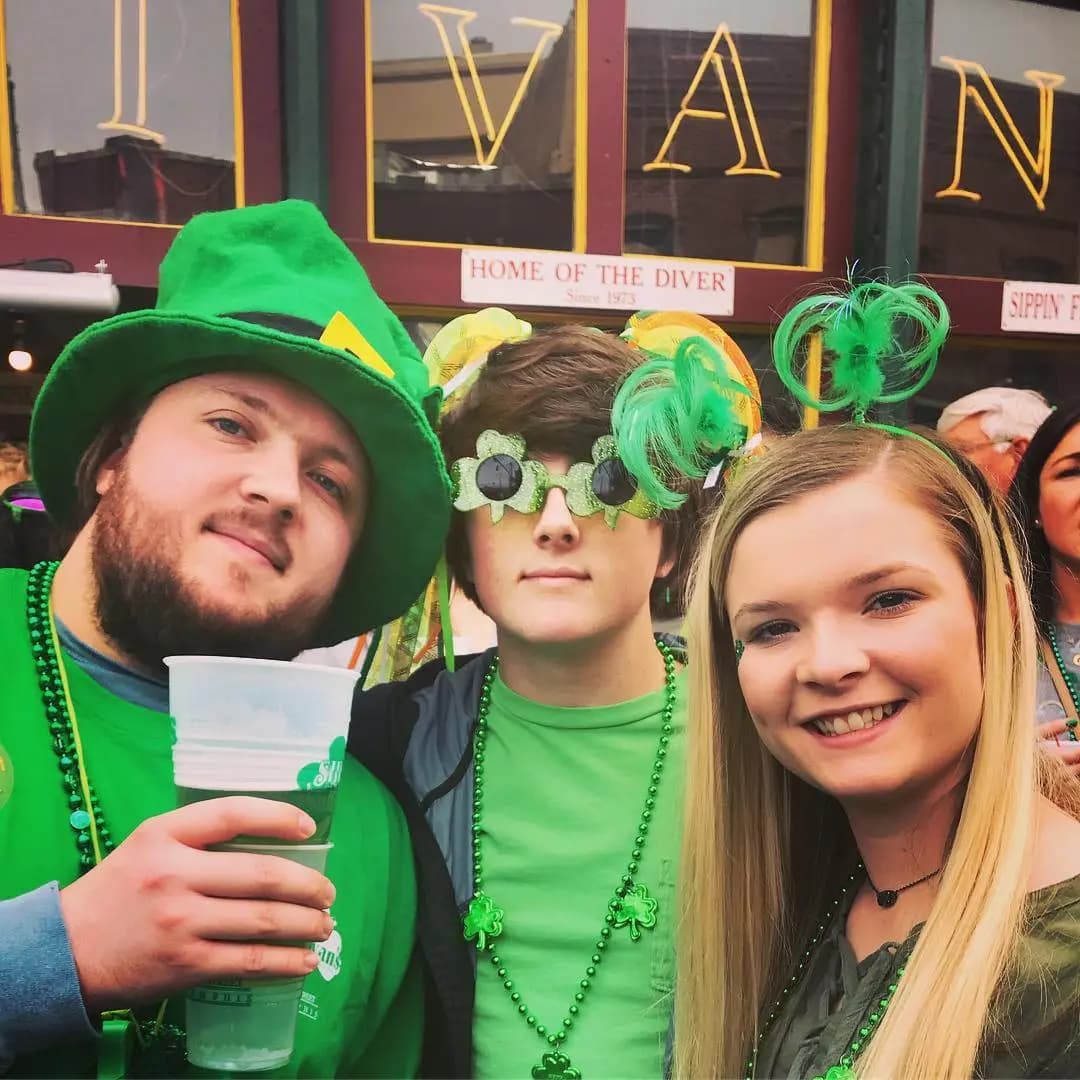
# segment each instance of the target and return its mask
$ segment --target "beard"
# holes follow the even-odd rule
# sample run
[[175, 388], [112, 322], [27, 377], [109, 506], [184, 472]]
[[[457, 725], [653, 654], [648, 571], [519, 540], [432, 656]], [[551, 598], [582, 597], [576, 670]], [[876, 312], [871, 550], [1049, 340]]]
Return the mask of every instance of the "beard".
[[[333, 599], [301, 595], [291, 602], [266, 606], [257, 614], [238, 614], [202, 601], [197, 584], [183, 577], [179, 568], [181, 544], [177, 529], [165, 518], [140, 508], [139, 498], [132, 490], [124, 467], [99, 501], [93, 527], [91, 560], [96, 586], [95, 610], [100, 629], [116, 648], [142, 667], [160, 674], [164, 669], [163, 657], [175, 655], [210, 655], [289, 660], [309, 646]], [[229, 515], [227, 520], [267, 528], [266, 515], [255, 516], [241, 512]]]

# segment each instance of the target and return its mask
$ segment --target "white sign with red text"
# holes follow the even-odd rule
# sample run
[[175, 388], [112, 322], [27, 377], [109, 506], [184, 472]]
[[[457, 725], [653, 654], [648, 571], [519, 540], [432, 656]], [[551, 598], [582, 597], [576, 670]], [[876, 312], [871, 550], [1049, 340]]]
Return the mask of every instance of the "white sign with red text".
[[1080, 285], [1039, 282], [1005, 281], [1003, 289], [1001, 329], [1007, 331], [1070, 334], [1080, 334]]
[[628, 310], [685, 310], [705, 315], [729, 316], [734, 313], [735, 268], [724, 263], [660, 258], [637, 258], [511, 249], [484, 249], [464, 248], [461, 253], [461, 301], [471, 304], [516, 307], [548, 307]]

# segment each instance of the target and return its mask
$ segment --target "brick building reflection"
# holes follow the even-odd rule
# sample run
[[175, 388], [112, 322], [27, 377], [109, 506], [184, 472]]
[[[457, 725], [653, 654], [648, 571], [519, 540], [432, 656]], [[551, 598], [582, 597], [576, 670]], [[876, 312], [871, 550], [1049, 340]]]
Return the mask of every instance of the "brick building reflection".
[[66, 154], [47, 150], [34, 154], [34, 166], [40, 186], [42, 213], [181, 225], [197, 212], [232, 208], [235, 204], [235, 165], [231, 161], [165, 149], [155, 141], [126, 134], [105, 138], [103, 148]]

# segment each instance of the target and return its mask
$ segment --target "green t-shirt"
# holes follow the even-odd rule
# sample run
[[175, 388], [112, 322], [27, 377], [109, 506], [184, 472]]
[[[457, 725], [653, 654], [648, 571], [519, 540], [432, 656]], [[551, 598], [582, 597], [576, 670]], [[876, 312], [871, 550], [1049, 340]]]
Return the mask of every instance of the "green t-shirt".
[[[319, 947], [320, 965], [306, 980], [297, 1025], [296, 1048], [289, 1065], [264, 1076], [414, 1076], [418, 1066], [422, 1033], [422, 994], [418, 970], [412, 962], [416, 902], [415, 881], [407, 830], [400, 809], [381, 785], [352, 759], [346, 759], [338, 798], [327, 872], [338, 892], [331, 913], [337, 923], [335, 934]], [[0, 573], [0, 652], [4, 667], [0, 711], [0, 900], [22, 894], [55, 879], [64, 887], [77, 877], [78, 857], [66, 797], [40, 699], [30, 647], [25, 612], [25, 572], [2, 569]], [[115, 843], [121, 842], [141, 821], [176, 807], [171, 757], [172, 725], [169, 716], [121, 701], [69, 660], [66, 665], [88, 772]], [[61, 1076], [94, 1075], [97, 1045], [80, 1043], [17, 1059], [14, 1075]], [[183, 1025], [183, 994], [169, 1002], [168, 1020]], [[122, 917], [124, 897], [116, 897], [116, 909], [102, 912], [102, 919]]]
[[[483, 832], [484, 890], [506, 914], [496, 950], [523, 1001], [550, 1033], [560, 1028], [589, 965], [614, 892], [629, 863], [660, 736], [664, 690], [615, 706], [592, 708], [551, 708], [520, 697], [499, 679], [493, 684], [484, 776]], [[672, 1006], [675, 898], [684, 780], [685, 677], [680, 674], [673, 734], [637, 879], [658, 902], [655, 925], [634, 942], [627, 927], [615, 930], [562, 1052], [585, 1077], [660, 1077]], [[528, 1077], [549, 1048], [518, 1012], [491, 962], [479, 959], [474, 1017], [475, 1074], [479, 1077]]]

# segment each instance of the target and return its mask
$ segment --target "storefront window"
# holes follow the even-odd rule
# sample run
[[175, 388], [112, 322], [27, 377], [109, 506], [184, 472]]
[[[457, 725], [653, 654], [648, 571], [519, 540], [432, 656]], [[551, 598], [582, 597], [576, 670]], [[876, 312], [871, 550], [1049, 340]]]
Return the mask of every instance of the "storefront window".
[[819, 265], [825, 116], [818, 116], [816, 133], [811, 103], [814, 79], [827, 79], [823, 64], [816, 70], [813, 47], [820, 34], [829, 34], [829, 3], [794, 0], [769, 4], [754, 0], [628, 0], [627, 156], [624, 251], [782, 265]]
[[932, 65], [929, 78], [920, 265], [922, 272], [1025, 280], [1075, 282], [1080, 272], [1080, 14], [1063, 6], [1019, 0], [936, 0], [933, 17]]
[[237, 205], [237, 127], [234, 112], [234, 80], [237, 74], [234, 0], [2, 0], [0, 7], [0, 61], [6, 60], [6, 91], [0, 97], [0, 174], [5, 212], [181, 225], [198, 211], [222, 209]]
[[369, 225], [371, 239], [544, 248], [568, 251], [574, 241], [576, 101], [575, 5], [572, 0], [470, 0], [458, 6], [400, 0], [368, 0], [371, 121]]

